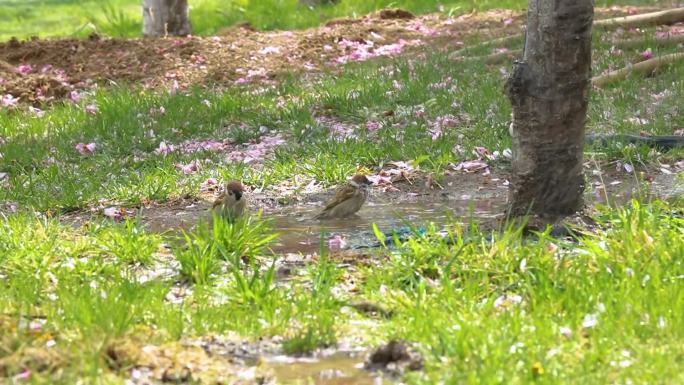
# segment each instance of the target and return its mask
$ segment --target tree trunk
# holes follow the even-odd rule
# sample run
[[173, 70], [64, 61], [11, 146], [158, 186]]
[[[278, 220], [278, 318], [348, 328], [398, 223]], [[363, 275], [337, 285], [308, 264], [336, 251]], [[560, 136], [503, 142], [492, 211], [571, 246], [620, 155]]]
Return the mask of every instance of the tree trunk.
[[523, 59], [515, 64], [506, 86], [506, 90], [513, 107], [513, 120], [511, 127], [513, 157], [512, 161], [513, 171], [508, 192], [512, 215], [534, 214], [544, 216], [564, 216], [573, 214], [582, 207], [584, 182], [582, 165], [584, 133], [591, 75], [591, 31], [593, 15], [593, 0], [529, 0], [527, 31]]
[[157, 37], [170, 35], [181, 36], [185, 36], [191, 34], [191, 27], [188, 12], [188, 5], [187, 0], [143, 0], [143, 35], [147, 37]]

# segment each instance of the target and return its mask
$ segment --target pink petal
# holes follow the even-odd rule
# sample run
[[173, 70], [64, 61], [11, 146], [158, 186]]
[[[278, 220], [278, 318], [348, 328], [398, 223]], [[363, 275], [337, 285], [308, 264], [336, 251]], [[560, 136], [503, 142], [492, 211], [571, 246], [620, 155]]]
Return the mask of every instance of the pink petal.
[[74, 103], [79, 103], [82, 97], [80, 93], [78, 91], [74, 90], [70, 92], [69, 96], [70, 100]]
[[119, 208], [115, 207], [108, 207], [103, 210], [103, 215], [112, 219], [120, 219], [122, 218], [121, 211]]
[[27, 369], [22, 372], [18, 374], [13, 377], [14, 380], [28, 380], [31, 376], [31, 371]]
[[89, 154], [94, 152], [96, 148], [96, 144], [95, 143], [91, 143], [85, 144], [83, 143], [79, 143], [75, 145], [75, 149], [82, 155], [84, 155]]
[[558, 246], [554, 243], [550, 242], [551, 243], [547, 244], [547, 251], [551, 252], [549, 253], [554, 253], [558, 250]]
[[3, 106], [8, 107], [12, 107], [16, 106], [19, 99], [10, 94], [6, 94], [2, 96], [2, 99], [0, 99], [0, 104]]
[[21, 64], [15, 68], [17, 72], [24, 75], [32, 72], [33, 71], [33, 67], [29, 64]]
[[199, 170], [199, 164], [197, 160], [193, 160], [188, 164], [180, 164], [180, 163], [175, 165], [178, 170], [183, 172], [185, 174], [191, 174]]
[[170, 144], [168, 144], [164, 141], [162, 141], [159, 145], [159, 146], [155, 151], [156, 154], [160, 155], [164, 155], [164, 156], [174, 151], [174, 146]]
[[379, 123], [377, 122], [372, 121], [368, 121], [366, 124], [366, 128], [370, 131], [372, 132], [376, 131], [381, 127]]
[[474, 160], [470, 161], [464, 161], [452, 168], [457, 171], [475, 172], [484, 169], [488, 167], [487, 163], [481, 160]]
[[18, 206], [17, 203], [11, 202], [5, 202], [3, 205], [5, 210], [6, 210], [12, 213], [16, 213], [17, 211]]
[[86, 105], [85, 108], [86, 113], [93, 115], [97, 114], [98, 110], [98, 108], [96, 104], [88, 104], [90, 105]]
[[180, 88], [179, 84], [177, 80], [173, 80], [172, 84], [169, 90], [169, 94], [173, 95], [177, 93]]
[[370, 180], [373, 185], [390, 185], [392, 184], [391, 179], [392, 178], [380, 175], [368, 175], [366, 179]]
[[340, 250], [345, 248], [347, 244], [347, 243], [346, 239], [339, 235], [335, 235], [328, 240], [328, 245], [331, 251], [332, 250]]

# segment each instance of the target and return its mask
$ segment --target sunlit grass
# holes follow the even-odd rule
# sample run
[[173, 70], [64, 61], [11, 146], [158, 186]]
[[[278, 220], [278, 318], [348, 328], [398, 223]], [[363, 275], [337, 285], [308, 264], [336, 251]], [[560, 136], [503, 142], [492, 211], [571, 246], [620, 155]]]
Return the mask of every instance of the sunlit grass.
[[[682, 354], [684, 316], [676, 310], [684, 306], [684, 241], [684, 221], [674, 214], [675, 208], [659, 202], [648, 204], [635, 203], [623, 209], [603, 209], [598, 213], [599, 230], [571, 242], [554, 239], [546, 231], [533, 238], [523, 238], [516, 227], [503, 232], [481, 233], [470, 225], [467, 234], [459, 223], [448, 224], [446, 238], [429, 229], [425, 235], [401, 243], [395, 248], [379, 251], [377, 258], [387, 259], [379, 266], [363, 269], [355, 275], [358, 290], [355, 295], [335, 288], [349, 278], [324, 254], [306, 270], [305, 279], [292, 281], [287, 285], [268, 285], [268, 290], [248, 301], [223, 281], [238, 283], [237, 276], [228, 272], [215, 274], [213, 282], [196, 282], [183, 305], [166, 302], [173, 281], [137, 282], [115, 249], [106, 269], [92, 270], [96, 266], [84, 261], [69, 264], [69, 260], [100, 253], [100, 245], [108, 242], [106, 232], [83, 231], [28, 217], [1, 220], [3, 227], [16, 229], [2, 234], [3, 256], [0, 301], [3, 310], [1, 328], [19, 328], [13, 333], [2, 332], [3, 348], [0, 360], [12, 354], [28, 354], [27, 345], [39, 348], [47, 339], [57, 341], [52, 349], [68, 360], [50, 358], [61, 370], [50, 373], [31, 363], [6, 367], [10, 374], [30, 369], [38, 382], [62, 383], [104, 374], [92, 368], [123, 377], [127, 374], [108, 367], [107, 348], [136, 335], [145, 335], [149, 344], [160, 344], [187, 335], [234, 332], [247, 338], [283, 335], [285, 352], [302, 353], [333, 344], [351, 330], [347, 322], [358, 317], [343, 304], [358, 297], [392, 310], [391, 318], [374, 318], [374, 332], [363, 339], [367, 344], [398, 337], [417, 343], [426, 363], [426, 370], [406, 376], [407, 383], [444, 383], [497, 382], [503, 375], [508, 383], [573, 383], [580, 377], [587, 383], [605, 383], [607, 378], [636, 381], [681, 379], [681, 371], [670, 358]], [[120, 251], [141, 249], [139, 259], [146, 254], [140, 246], [155, 241], [156, 235], [143, 233], [123, 240], [129, 244]], [[53, 236], [53, 242], [30, 241], [21, 236], [35, 229]], [[7, 264], [18, 259], [42, 260], [46, 254], [53, 257], [39, 268], [30, 264]], [[36, 315], [46, 320], [29, 332], [23, 319]], [[245, 273], [251, 269], [244, 265], [237, 270]], [[21, 250], [7, 245], [25, 245]], [[79, 248], [66, 247], [75, 242]]]
[[[552, 238], [549, 230], [525, 238], [517, 226], [492, 232], [450, 221], [443, 228], [427, 224], [424, 234], [372, 252], [376, 265], [346, 270], [324, 251], [285, 282], [276, 281], [276, 258], [267, 247], [275, 236], [267, 220], [257, 215], [234, 223], [214, 220], [211, 226], [190, 229], [186, 236], [150, 233], [138, 222], [95, 217], [83, 227], [59, 222], [59, 214], [112, 204], [133, 208], [176, 198], [198, 196], [201, 183], [211, 177], [218, 180], [241, 179], [246, 185], [267, 190], [295, 177], [334, 186], [359, 168], [377, 168], [392, 160], [408, 160], [439, 177], [449, 164], [471, 158], [476, 145], [500, 152], [511, 146], [507, 131], [510, 109], [501, 89], [509, 65], [487, 67], [479, 63], [455, 63], [441, 53], [430, 53], [423, 59], [403, 58], [348, 65], [342, 75], [325, 73], [312, 80], [292, 76], [273, 86], [248, 85], [219, 92], [199, 89], [177, 93], [103, 89], [85, 98], [99, 107], [96, 115], [86, 114], [82, 105], [56, 104], [41, 119], [22, 109], [0, 112], [0, 171], [7, 174], [0, 187], [0, 202], [16, 202], [19, 212], [0, 214], [0, 382], [29, 371], [33, 384], [124, 383], [130, 368], [113, 365], [111, 349], [136, 339], [153, 346], [206, 336], [235, 335], [246, 340], [277, 338], [286, 353], [301, 354], [353, 340], [368, 348], [397, 337], [414, 342], [426, 361], [424, 370], [406, 375], [401, 381], [411, 384], [528, 384], [683, 383], [679, 360], [684, 353], [684, 255], [682, 202], [635, 201], [622, 208], [596, 208], [597, 229], [573, 240]], [[684, 93], [684, 67], [676, 64], [648, 79], [632, 78], [591, 94], [588, 131], [671, 134], [684, 123], [678, 109]], [[177, 146], [186, 140], [227, 139], [241, 144], [261, 138], [265, 129], [288, 140], [258, 167], [225, 160], [225, 153], [154, 153], [162, 140]], [[591, 160], [628, 162], [642, 168], [670, 159], [681, 159], [681, 150], [659, 154], [651, 148], [613, 144], [587, 148]], [[335, 139], [312, 111], [325, 111], [326, 116], [352, 129], [355, 137]], [[391, 310], [391, 317], [369, 317], [346, 306], [358, 298]], [[619, 64], [597, 33], [595, 73]], [[459, 122], [434, 140], [430, 129], [436, 120], [449, 114]], [[201, 159], [202, 167], [193, 174], [184, 174], [175, 165]], [[80, 155], [73, 146], [93, 142], [98, 145], [92, 154]], [[172, 273], [152, 279], [159, 265]], [[370, 132], [368, 122], [380, 123], [381, 129]], [[163, 105], [165, 114], [149, 112]], [[648, 48], [647, 41], [633, 53]]]
[[[237, 87], [219, 92], [199, 89], [173, 95], [162, 92], [132, 92], [125, 88], [100, 90], [87, 99], [99, 107], [96, 115], [84, 113], [82, 105], [58, 104], [48, 110], [42, 119], [24, 111], [0, 111], [0, 134], [6, 142], [0, 145], [0, 171], [8, 173], [8, 188], [0, 189], [0, 200], [55, 213], [72, 211], [103, 201], [135, 207], [149, 201], [162, 202], [182, 196], [198, 194], [200, 183], [210, 177], [222, 180], [239, 178], [249, 185], [266, 189], [298, 175], [333, 186], [361, 167], [378, 167], [391, 160], [415, 161], [423, 169], [439, 176], [449, 165], [472, 157], [472, 150], [478, 146], [501, 152], [511, 146], [507, 129], [511, 110], [502, 90], [509, 65], [484, 67], [477, 63], [452, 61], [443, 53], [429, 53], [424, 60], [392, 59], [347, 65], [344, 75], [324, 74], [310, 81], [291, 76], [274, 85]], [[673, 134], [684, 122], [678, 103], [684, 93], [683, 66], [674, 64], [650, 79], [630, 78], [606, 89], [592, 90], [587, 131], [591, 133], [632, 133]], [[225, 160], [226, 154], [206, 151], [188, 154], [175, 151], [165, 155], [154, 153], [162, 141], [178, 146], [185, 141], [230, 139], [237, 144], [260, 138], [263, 130], [283, 135], [289, 144], [277, 148], [260, 169]], [[619, 160], [642, 167], [658, 159], [678, 159], [681, 149], [660, 156], [654, 149], [612, 142], [605, 146], [598, 144], [589, 148], [592, 158], [602, 161]], [[610, 46], [599, 32], [595, 38], [595, 74], [618, 64], [609, 52]], [[357, 137], [331, 139], [329, 125], [315, 120], [322, 114], [352, 130]], [[436, 122], [446, 117], [455, 123], [433, 141], [431, 129]], [[187, 176], [175, 166], [201, 159], [203, 167]], [[81, 156], [73, 147], [79, 142], [98, 144], [95, 153]], [[366, 127], [367, 121], [381, 125], [381, 129], [371, 133]], [[633, 51], [635, 55], [649, 47], [646, 41]], [[660, 49], [655, 54], [672, 53], [674, 46]], [[149, 112], [164, 106], [165, 114]]]

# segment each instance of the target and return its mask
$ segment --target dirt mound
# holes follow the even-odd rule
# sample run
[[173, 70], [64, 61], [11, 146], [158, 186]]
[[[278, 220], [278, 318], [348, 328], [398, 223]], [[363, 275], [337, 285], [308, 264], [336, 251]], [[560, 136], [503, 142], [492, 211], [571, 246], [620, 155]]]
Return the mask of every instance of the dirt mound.
[[[146, 39], [111, 39], [94, 36], [88, 40], [70, 39], [35, 39], [21, 42], [14, 40], [0, 44], [0, 79], [0, 95], [11, 95], [22, 103], [34, 104], [67, 97], [73, 91], [87, 89], [98, 83], [136, 84], [148, 87], [184, 88], [192, 84], [228, 85], [273, 79], [280, 73], [292, 71], [317, 71], [322, 66], [397, 54], [409, 47], [432, 44], [437, 37], [445, 37], [454, 42], [462, 39], [463, 35], [478, 33], [477, 24], [490, 35], [503, 34], [508, 29], [519, 31], [521, 16], [509, 11], [493, 11], [474, 17], [470, 15], [454, 18], [432, 15], [417, 17], [403, 10], [391, 9], [361, 18], [332, 22], [323, 27], [299, 31], [256, 32], [247, 26], [239, 26], [222, 31], [220, 36]], [[504, 25], [503, 20], [514, 17], [518, 26]]]
[[408, 11], [398, 8], [393, 9], [385, 9], [378, 12], [378, 17], [381, 19], [403, 19], [407, 20], [415, 18], [415, 15]]

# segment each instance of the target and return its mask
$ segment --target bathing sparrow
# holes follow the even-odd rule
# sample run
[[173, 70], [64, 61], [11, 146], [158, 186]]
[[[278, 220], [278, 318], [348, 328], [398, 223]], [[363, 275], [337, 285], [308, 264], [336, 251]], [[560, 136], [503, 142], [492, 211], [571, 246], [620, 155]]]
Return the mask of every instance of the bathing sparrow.
[[218, 215], [229, 220], [234, 220], [244, 215], [247, 207], [247, 198], [245, 192], [245, 187], [238, 181], [234, 180], [227, 182], [224, 186], [224, 190], [213, 204], [212, 209], [215, 210]]
[[368, 195], [368, 187], [371, 183], [364, 175], [356, 174], [343, 186], [338, 189], [333, 199], [329, 201], [322, 211], [313, 218], [315, 219], [329, 219], [350, 217], [360, 210]]

